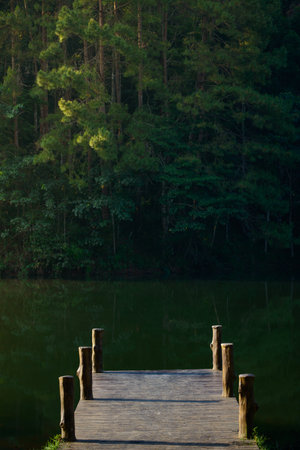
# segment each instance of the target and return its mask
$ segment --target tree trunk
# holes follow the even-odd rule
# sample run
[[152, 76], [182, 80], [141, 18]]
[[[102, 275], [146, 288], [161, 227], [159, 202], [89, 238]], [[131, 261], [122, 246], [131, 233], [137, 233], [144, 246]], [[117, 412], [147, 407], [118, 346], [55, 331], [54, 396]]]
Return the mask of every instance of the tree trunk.
[[[38, 105], [36, 101], [34, 103], [34, 118], [33, 116], [34, 122], [34, 126], [35, 134], [37, 137], [38, 133]], [[35, 58], [34, 60], [34, 68], [35, 80], [37, 77], [38, 70], [37, 66], [37, 62]]]
[[294, 249], [293, 222], [293, 193], [292, 172], [291, 174], [288, 170], [289, 186], [289, 217], [290, 235], [290, 255], [293, 259], [294, 255]]
[[[38, 105], [36, 101], [34, 103], [33, 118], [33, 122], [35, 134], [36, 138], [38, 135]], [[33, 62], [34, 70], [34, 77], [35, 81], [37, 79], [38, 69], [37, 61], [35, 57], [34, 58]], [[28, 17], [28, 13], [27, 2], [28, 1], [24, 0], [24, 8], [26, 16], [27, 17]], [[30, 40], [33, 41], [33, 36], [32, 32], [29, 32]]]
[[115, 103], [116, 96], [115, 87], [115, 68], [114, 61], [112, 62], [111, 71], [111, 103]]
[[217, 218], [214, 224], [213, 229], [211, 244], [211, 247], [215, 246], [214, 245], [216, 233], [218, 222], [218, 218]]
[[246, 137], [245, 118], [245, 113], [246, 111], [245, 104], [243, 101], [242, 106], [242, 118], [241, 129], [242, 137], [241, 135], [242, 141], [242, 171], [245, 176], [246, 173], [246, 162], [245, 149]]
[[[15, 34], [14, 30], [11, 30], [11, 64], [12, 70], [15, 75], [16, 72], [15, 51]], [[19, 148], [19, 122], [17, 114], [14, 118], [14, 144], [16, 148]], [[13, 106], [15, 107], [17, 104], [17, 96], [16, 91], [17, 90], [13, 89], [12, 96]], [[11, 13], [15, 12], [14, 11], [14, 0], [10, 0], [10, 5]]]
[[[87, 167], [88, 183], [88, 187], [90, 193], [91, 191], [91, 171], [92, 157], [92, 153], [91, 148], [88, 144], [87, 153]], [[87, 67], [89, 63], [88, 46], [88, 44], [86, 40], [84, 38], [83, 43], [84, 63], [85, 66]], [[86, 83], [88, 83], [88, 79], [86, 79]]]
[[[115, 47], [114, 50], [114, 56], [115, 78], [115, 94], [117, 104], [121, 104], [121, 85], [120, 64], [120, 56]], [[114, 2], [114, 23], [116, 24], [118, 20], [117, 11], [118, 5], [116, 0]], [[118, 121], [118, 129], [117, 131], [118, 141], [120, 141], [122, 133], [122, 128], [121, 123], [122, 122]]]
[[[163, 82], [166, 89], [168, 85], [168, 76], [167, 53], [168, 24], [168, 11], [167, 6], [161, 5], [161, 30], [163, 47], [162, 54], [163, 78]], [[166, 237], [168, 232], [169, 226], [169, 209], [165, 199], [166, 199], [166, 183], [164, 180], [162, 183], [162, 203], [161, 207], [162, 219], [163, 241], [163, 251], [165, 257], [166, 249]], [[167, 110], [168, 106], [168, 102], [167, 97], [165, 92], [165, 99], [163, 105], [163, 109], [162, 114], [168, 117], [168, 112]]]
[[[101, 37], [99, 40], [99, 70], [100, 78], [102, 83], [105, 84], [105, 69], [104, 52], [104, 48], [103, 43]], [[104, 23], [104, 16], [103, 1], [99, 0], [99, 27], [103, 29]]]
[[163, 241], [163, 255], [165, 258], [166, 254], [166, 239], [169, 227], [169, 217], [168, 206], [166, 200], [166, 182], [162, 180], [162, 190], [161, 194], [162, 198], [161, 207], [162, 221]]
[[167, 6], [163, 8], [162, 19], [162, 31], [163, 51], [163, 81], [165, 86], [167, 87], [168, 83], [168, 76], [167, 55], [167, 49], [168, 29], [168, 13]]
[[112, 228], [112, 232], [113, 254], [116, 255], [117, 246], [116, 241], [116, 230], [115, 221], [115, 217], [113, 213], [111, 213]]
[[87, 67], [88, 63], [88, 59], [89, 61], [88, 54], [88, 48], [87, 41], [85, 40], [83, 40], [83, 44], [84, 58], [84, 63]]
[[[143, 76], [143, 67], [142, 63], [139, 64], [138, 73], [138, 106], [140, 109], [143, 105]], [[137, 11], [138, 17], [138, 49], [142, 49], [143, 45], [142, 40], [142, 11], [140, 2], [138, 2], [138, 13]]]
[[[108, 205], [103, 205], [102, 208], [102, 218], [104, 221], [108, 221], [110, 217], [110, 214]], [[105, 184], [103, 185], [102, 186], [102, 194], [104, 198], [107, 198], [109, 194], [109, 192], [108, 188], [106, 184]], [[102, 163], [101, 171], [103, 172], [103, 167], [104, 163]]]
[[[206, 74], [205, 73], [201, 71], [197, 71], [196, 80], [196, 88], [201, 90], [204, 91], [205, 87]], [[203, 44], [206, 44], [207, 40], [208, 40], [209, 34], [207, 30], [207, 26], [209, 26], [207, 17], [203, 15], [202, 20], [202, 31], [201, 40]]]
[[[268, 240], [269, 239], [265, 238], [264, 251], [265, 255], [266, 254], [268, 253]], [[270, 211], [268, 210], [266, 214], [266, 219], [267, 225], [270, 221]]]
[[[121, 88], [120, 69], [120, 59], [119, 55], [116, 50], [115, 48], [114, 50], [114, 56], [115, 74], [115, 78], [116, 96], [116, 100], [118, 104], [121, 104]], [[114, 16], [115, 24], [117, 21], [117, 1], [114, 1]]]
[[[48, 112], [48, 94], [49, 93], [45, 92], [44, 97], [42, 101], [41, 108], [40, 134], [42, 136], [48, 132], [48, 126], [47, 122]], [[44, 50], [47, 46], [47, 31], [46, 27], [42, 24], [42, 37], [43, 48]], [[41, 68], [44, 72], [48, 70], [48, 65], [47, 61], [43, 60], [41, 60]], [[42, 18], [44, 18], [45, 14], [45, 4], [44, 0], [42, 2]]]

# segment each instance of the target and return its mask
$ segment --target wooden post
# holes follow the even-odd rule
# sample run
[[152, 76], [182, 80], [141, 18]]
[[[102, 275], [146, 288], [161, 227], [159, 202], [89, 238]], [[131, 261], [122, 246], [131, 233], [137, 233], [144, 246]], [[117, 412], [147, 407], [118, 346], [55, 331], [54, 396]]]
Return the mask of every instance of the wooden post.
[[93, 328], [92, 331], [92, 371], [95, 373], [99, 373], [103, 372], [103, 335], [104, 329], [102, 328]]
[[213, 370], [222, 370], [221, 348], [221, 342], [222, 326], [220, 325], [213, 325], [212, 328], [213, 333], [212, 340], [210, 347], [212, 351], [213, 355]]
[[245, 439], [249, 439], [252, 437], [253, 427], [254, 415], [258, 408], [258, 406], [254, 399], [254, 390], [253, 388], [255, 375], [251, 374], [240, 374], [239, 377], [239, 437]]
[[233, 386], [235, 378], [234, 370], [233, 355], [233, 343], [221, 343], [222, 353], [222, 376], [223, 388], [222, 397], [233, 397]]
[[66, 441], [76, 441], [75, 433], [74, 410], [74, 380], [72, 376], [60, 376], [59, 379], [59, 385], [61, 408], [61, 420], [60, 418], [61, 435], [62, 439]]
[[80, 383], [80, 400], [93, 400], [92, 383], [92, 347], [79, 347], [79, 367], [77, 371], [77, 375], [79, 379]]

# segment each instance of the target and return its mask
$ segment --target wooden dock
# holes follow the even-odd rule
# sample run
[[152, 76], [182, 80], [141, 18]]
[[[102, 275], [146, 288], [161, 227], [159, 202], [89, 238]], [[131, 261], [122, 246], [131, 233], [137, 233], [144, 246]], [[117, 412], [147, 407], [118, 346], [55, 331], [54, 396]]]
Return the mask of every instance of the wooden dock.
[[222, 371], [203, 370], [138, 371], [122, 371], [93, 373], [93, 400], [80, 400], [75, 413], [75, 429], [77, 441], [61, 444], [62, 450], [87, 450], [110, 449], [152, 450], [197, 449], [218, 450], [222, 449], [249, 450], [258, 448], [254, 441], [238, 439], [239, 411], [236, 398], [222, 398]]

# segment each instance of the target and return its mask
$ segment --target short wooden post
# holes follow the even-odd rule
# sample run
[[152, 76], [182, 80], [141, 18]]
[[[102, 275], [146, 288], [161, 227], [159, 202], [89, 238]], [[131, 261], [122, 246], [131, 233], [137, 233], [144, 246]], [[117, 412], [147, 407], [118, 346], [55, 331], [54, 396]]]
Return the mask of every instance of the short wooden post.
[[222, 353], [222, 376], [223, 388], [222, 397], [233, 397], [233, 388], [235, 377], [234, 371], [233, 354], [233, 343], [221, 343]]
[[239, 377], [239, 437], [243, 439], [249, 439], [252, 437], [253, 429], [254, 415], [258, 408], [258, 406], [254, 399], [254, 380], [255, 376], [252, 374], [240, 374]]
[[103, 372], [103, 337], [104, 329], [100, 328], [93, 328], [92, 331], [92, 371], [95, 373], [99, 373]]
[[68, 441], [76, 441], [75, 433], [74, 410], [74, 378], [71, 376], [60, 376], [59, 379], [59, 385], [61, 408], [61, 416], [60, 420], [61, 436], [63, 440]]
[[79, 347], [79, 367], [77, 371], [77, 375], [79, 379], [80, 383], [80, 400], [89, 400], [93, 399], [92, 384], [92, 347]]
[[212, 328], [213, 335], [212, 336], [212, 341], [210, 345], [211, 351], [212, 349], [213, 361], [213, 370], [222, 370], [221, 348], [221, 343], [222, 327], [221, 325], [213, 325]]

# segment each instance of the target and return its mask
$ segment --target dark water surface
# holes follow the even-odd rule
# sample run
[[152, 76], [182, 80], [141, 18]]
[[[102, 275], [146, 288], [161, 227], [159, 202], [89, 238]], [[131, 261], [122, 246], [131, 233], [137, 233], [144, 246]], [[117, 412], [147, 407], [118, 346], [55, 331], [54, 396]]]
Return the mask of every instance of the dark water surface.
[[[91, 328], [96, 327], [105, 327], [104, 369], [146, 369], [211, 368], [211, 352], [209, 348], [211, 337], [211, 324], [223, 324], [223, 342], [234, 342], [236, 374], [250, 372], [255, 374], [255, 396], [260, 408], [256, 416], [256, 423], [263, 433], [271, 436], [278, 449], [300, 449], [299, 414], [300, 395], [299, 322], [300, 300], [300, 283], [267, 282], [168, 281], [124, 282], [28, 281], [2, 280], [0, 287], [0, 449], [26, 449], [39, 448], [50, 436], [59, 432], [59, 411], [58, 376], [68, 374], [74, 375], [78, 365], [78, 346], [90, 345]], [[78, 397], [78, 384], [76, 379], [76, 404]]]

